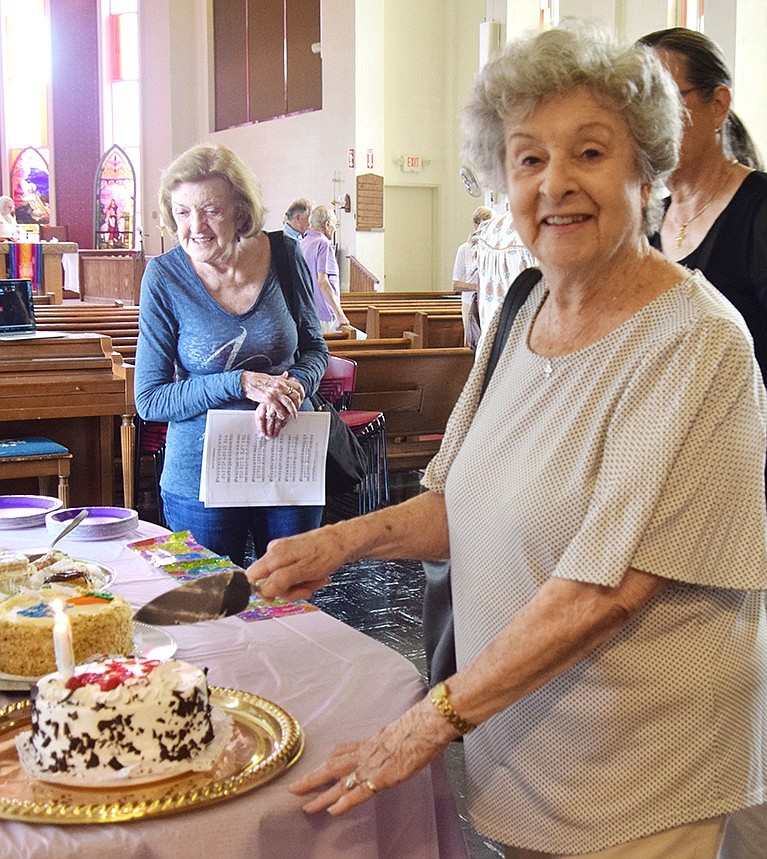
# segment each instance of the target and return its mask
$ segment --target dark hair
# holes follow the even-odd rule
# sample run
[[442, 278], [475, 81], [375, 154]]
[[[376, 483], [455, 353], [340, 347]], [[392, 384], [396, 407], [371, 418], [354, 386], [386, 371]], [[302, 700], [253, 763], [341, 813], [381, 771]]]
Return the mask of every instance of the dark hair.
[[[715, 89], [720, 86], [732, 87], [732, 78], [723, 53], [717, 44], [700, 32], [681, 27], [675, 27], [653, 32], [641, 38], [639, 42], [649, 47], [677, 54], [684, 60], [685, 73], [691, 85], [701, 91], [703, 98], [711, 98]], [[726, 152], [747, 167], [762, 169], [761, 158], [746, 128], [735, 112], [730, 109], [722, 130]]]

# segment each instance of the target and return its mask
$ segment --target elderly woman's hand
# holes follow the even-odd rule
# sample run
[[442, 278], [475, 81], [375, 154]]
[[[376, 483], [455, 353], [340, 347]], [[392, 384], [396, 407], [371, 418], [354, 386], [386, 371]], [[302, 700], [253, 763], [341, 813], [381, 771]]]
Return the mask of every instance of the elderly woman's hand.
[[257, 430], [259, 434], [268, 438], [275, 438], [290, 419], [296, 416], [305, 396], [303, 385], [285, 372], [279, 376], [275, 376], [245, 370], [242, 374], [241, 384], [244, 395], [248, 398], [259, 403], [255, 413]]
[[403, 782], [429, 764], [458, 736], [458, 732], [436, 710], [427, 696], [401, 717], [368, 739], [339, 745], [333, 748], [325, 764], [292, 784], [289, 789], [297, 795], [304, 795], [331, 783], [323, 792], [302, 807], [305, 812], [312, 813], [325, 810], [334, 815], [342, 814], [372, 797], [376, 792]]
[[281, 597], [288, 600], [307, 599], [318, 589], [330, 583], [329, 576], [347, 561], [343, 540], [338, 535], [336, 526], [328, 526], [323, 528], [289, 537], [271, 541], [265, 555], [253, 563], [246, 571], [248, 578], [266, 599]]
[[305, 396], [305, 392], [301, 383], [296, 379], [291, 377], [285, 372], [277, 376], [245, 370], [242, 374], [241, 379], [242, 390], [245, 397], [269, 409], [277, 420], [284, 422], [297, 415], [300, 406]]

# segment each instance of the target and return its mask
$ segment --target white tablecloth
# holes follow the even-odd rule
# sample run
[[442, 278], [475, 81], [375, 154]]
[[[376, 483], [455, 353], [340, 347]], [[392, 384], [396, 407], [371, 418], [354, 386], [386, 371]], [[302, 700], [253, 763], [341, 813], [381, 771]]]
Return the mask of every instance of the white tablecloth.
[[[298, 720], [307, 735], [303, 756], [287, 774], [249, 793], [200, 810], [120, 825], [50, 825], [0, 821], [0, 857], [33, 859], [91, 859], [145, 859], [208, 856], [220, 859], [332, 859], [336, 857], [408, 859], [468, 857], [444, 766], [439, 761], [405, 784], [383, 791], [351, 813], [336, 819], [325, 813], [308, 817], [300, 809], [304, 800], [289, 793], [287, 783], [319, 765], [335, 743], [363, 737], [394, 718], [424, 694], [422, 679], [412, 664], [397, 653], [319, 611], [306, 614], [247, 623], [236, 617], [193, 625], [166, 628], [178, 642], [177, 656], [207, 669], [210, 683], [252, 692], [279, 704]], [[118, 574], [113, 589], [137, 607], [176, 584], [125, 547], [128, 542], [164, 533], [158, 526], [141, 522], [139, 530], [122, 541], [77, 542], [76, 531], [59, 545], [72, 556], [95, 560], [113, 567]], [[0, 531], [0, 548], [25, 549], [45, 545], [49, 538], [44, 528]], [[0, 693], [0, 705], [10, 701]]]

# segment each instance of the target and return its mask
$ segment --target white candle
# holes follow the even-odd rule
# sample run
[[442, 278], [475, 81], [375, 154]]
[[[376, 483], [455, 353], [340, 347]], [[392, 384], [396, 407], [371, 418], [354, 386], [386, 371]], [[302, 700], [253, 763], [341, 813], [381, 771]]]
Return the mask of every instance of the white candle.
[[64, 610], [62, 601], [57, 598], [51, 602], [54, 613], [53, 640], [57, 671], [67, 678], [72, 675], [74, 667], [74, 656], [71, 623], [69, 618]]

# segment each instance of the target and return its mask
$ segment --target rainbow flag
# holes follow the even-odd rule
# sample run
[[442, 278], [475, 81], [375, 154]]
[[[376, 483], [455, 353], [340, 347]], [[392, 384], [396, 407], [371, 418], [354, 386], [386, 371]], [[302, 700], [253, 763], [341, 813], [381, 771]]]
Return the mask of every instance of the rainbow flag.
[[42, 259], [42, 245], [38, 243], [10, 243], [8, 258], [8, 277], [18, 279], [29, 279], [32, 283], [33, 292], [40, 295], [44, 294], [44, 287], [42, 283], [43, 266]]

